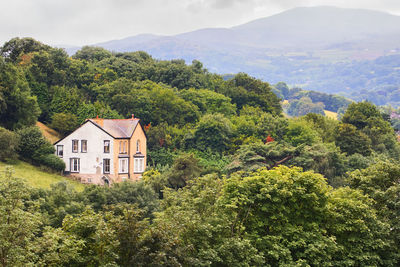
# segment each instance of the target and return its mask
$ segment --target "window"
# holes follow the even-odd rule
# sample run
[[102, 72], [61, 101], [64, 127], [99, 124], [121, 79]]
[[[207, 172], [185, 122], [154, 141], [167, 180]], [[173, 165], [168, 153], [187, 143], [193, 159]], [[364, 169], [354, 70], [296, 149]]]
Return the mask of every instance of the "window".
[[136, 147], [136, 151], [139, 152], [140, 152], [140, 140], [137, 140]]
[[109, 140], [105, 140], [104, 143], [104, 153], [110, 153], [110, 141]]
[[78, 142], [80, 141], [76, 140], [72, 140], [72, 151], [73, 153], [77, 153], [78, 151]]
[[86, 153], [87, 151], [87, 140], [81, 140], [81, 151], [82, 153]]
[[87, 182], [90, 183], [92, 183], [92, 178], [87, 178]]
[[63, 145], [57, 145], [57, 156], [62, 158], [63, 156]]
[[103, 159], [103, 173], [105, 174], [109, 174], [110, 172], [110, 159]]
[[144, 158], [135, 158], [134, 161], [134, 172], [137, 173], [142, 173], [144, 169]]
[[80, 159], [78, 158], [71, 158], [70, 165], [70, 171], [73, 172], [78, 173], [80, 170]]
[[126, 141], [120, 141], [119, 144], [119, 153], [122, 154], [127, 154], [127, 152], [128, 142]]
[[128, 159], [126, 158], [121, 158], [123, 159], [119, 159], [119, 173], [128, 173]]

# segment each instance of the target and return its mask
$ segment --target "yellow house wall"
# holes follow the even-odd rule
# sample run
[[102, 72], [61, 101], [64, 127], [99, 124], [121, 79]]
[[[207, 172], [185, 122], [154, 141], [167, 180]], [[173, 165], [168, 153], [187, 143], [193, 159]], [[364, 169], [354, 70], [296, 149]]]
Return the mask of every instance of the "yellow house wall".
[[[129, 175], [127, 174], [119, 174], [119, 157], [120, 153], [119, 152], [120, 142], [124, 142], [127, 141], [128, 143], [127, 148], [127, 155], [130, 155], [129, 156], [129, 168], [128, 172], [130, 173], [130, 166], [132, 163], [132, 159], [131, 161], [132, 156], [130, 154], [130, 139], [114, 139], [114, 170], [115, 182], [120, 182], [122, 181], [122, 177], [124, 177], [128, 178]], [[126, 155], [126, 154], [122, 154], [125, 155]]]
[[138, 124], [130, 140], [129, 149], [130, 160], [129, 168], [130, 178], [133, 180], [139, 180], [142, 174], [135, 174], [134, 171], [134, 159], [133, 157], [136, 153], [136, 144], [137, 140], [140, 140], [140, 151], [144, 156], [144, 168], [146, 167], [147, 163], [147, 142], [145, 134], [143, 129], [139, 123]]

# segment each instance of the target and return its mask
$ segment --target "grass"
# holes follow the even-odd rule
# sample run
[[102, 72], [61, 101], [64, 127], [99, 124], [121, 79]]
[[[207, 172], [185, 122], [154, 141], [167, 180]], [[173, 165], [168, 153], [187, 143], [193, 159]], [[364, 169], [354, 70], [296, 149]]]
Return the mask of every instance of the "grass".
[[[51, 184], [60, 182], [65, 181], [74, 187], [78, 191], [83, 191], [84, 185], [76, 181], [74, 181], [68, 178], [55, 173], [51, 173], [40, 170], [40, 168], [33, 166], [25, 162], [19, 161], [11, 163], [6, 163], [0, 162], [0, 172], [3, 173], [8, 165], [13, 168], [13, 176], [24, 179], [27, 183], [33, 187], [38, 188], [49, 189]], [[0, 180], [5, 178], [1, 175], [0, 175]]]
[[338, 114], [335, 112], [330, 111], [326, 110], [324, 110], [325, 116], [329, 118], [337, 120]]
[[53, 144], [60, 139], [61, 139], [61, 135], [59, 133], [52, 129], [48, 127], [44, 124], [40, 122], [38, 122], [37, 121], [36, 126], [38, 126], [42, 133], [45, 138]]

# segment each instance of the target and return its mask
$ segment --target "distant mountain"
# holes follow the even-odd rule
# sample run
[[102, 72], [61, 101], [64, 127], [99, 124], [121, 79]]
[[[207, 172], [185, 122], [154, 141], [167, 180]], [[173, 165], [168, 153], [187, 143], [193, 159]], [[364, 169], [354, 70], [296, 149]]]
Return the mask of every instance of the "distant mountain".
[[121, 40], [116, 40], [95, 44], [114, 51], [131, 51], [141, 49], [152, 53], [156, 57], [164, 58], [165, 55], [176, 54], [189, 58], [193, 58], [192, 52], [207, 52], [211, 49], [220, 52], [240, 52], [249, 48], [261, 53], [266, 50], [285, 52], [292, 51], [308, 51], [316, 49], [320, 50], [337, 48], [346, 49], [369, 49], [382, 51], [399, 47], [400, 35], [400, 16], [391, 15], [383, 12], [359, 9], [348, 9], [332, 7], [299, 7], [268, 17], [252, 21], [245, 24], [230, 28], [214, 28], [204, 29], [172, 36], [160, 36], [148, 34], [144, 34], [126, 38]]
[[[328, 83], [324, 83], [324, 75], [336, 77], [341, 68], [335, 69], [338, 63], [367, 60], [374, 60], [382, 56], [388, 56], [400, 54], [400, 17], [382, 12], [360, 9], [348, 9], [333, 7], [322, 6], [320, 7], [299, 7], [271, 16], [259, 19], [231, 28], [215, 28], [203, 29], [172, 36], [162, 36], [146, 34], [95, 44], [112, 51], [121, 52], [142, 50], [159, 59], [183, 59], [190, 63], [194, 59], [200, 60], [211, 71], [219, 73], [234, 73], [242, 71], [270, 82], [286, 81], [292, 85], [300, 85], [306, 89], [317, 90], [334, 93], [341, 92], [348, 95], [348, 91], [354, 87], [350, 84], [336, 83], [334, 87]], [[358, 84], [357, 89], [364, 88], [364, 84]], [[321, 72], [314, 76], [315, 71]]]

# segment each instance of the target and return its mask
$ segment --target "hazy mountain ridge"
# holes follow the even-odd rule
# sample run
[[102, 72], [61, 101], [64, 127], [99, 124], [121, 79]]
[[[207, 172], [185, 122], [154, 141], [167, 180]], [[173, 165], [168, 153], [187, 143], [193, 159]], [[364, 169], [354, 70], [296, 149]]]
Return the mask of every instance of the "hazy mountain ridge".
[[[115, 52], [124, 52], [142, 50], [147, 52], [157, 59], [173, 59], [180, 58], [190, 62], [195, 59], [200, 60], [210, 71], [220, 73], [230, 73], [245, 72], [272, 83], [284, 81], [294, 86], [299, 85], [306, 89], [342, 94], [357, 99], [369, 93], [358, 93], [362, 89], [369, 91], [382, 90], [375, 85], [381, 76], [400, 76], [397, 69], [400, 65], [388, 68], [382, 65], [370, 66], [377, 63], [374, 60], [382, 56], [390, 56], [400, 54], [400, 17], [382, 12], [360, 9], [349, 9], [321, 6], [323, 7], [304, 7], [296, 8], [268, 17], [259, 19], [230, 28], [207, 28], [171, 36], [163, 36], [146, 34], [95, 44]], [[356, 71], [351, 77], [351, 67], [356, 67], [354, 60], [359, 61], [365, 71]], [[385, 81], [384, 85], [398, 86], [396, 77], [396, 83]], [[343, 73], [342, 69], [350, 70], [350, 73]], [[390, 59], [396, 63], [398, 58]], [[367, 80], [373, 78], [373, 83]]]

